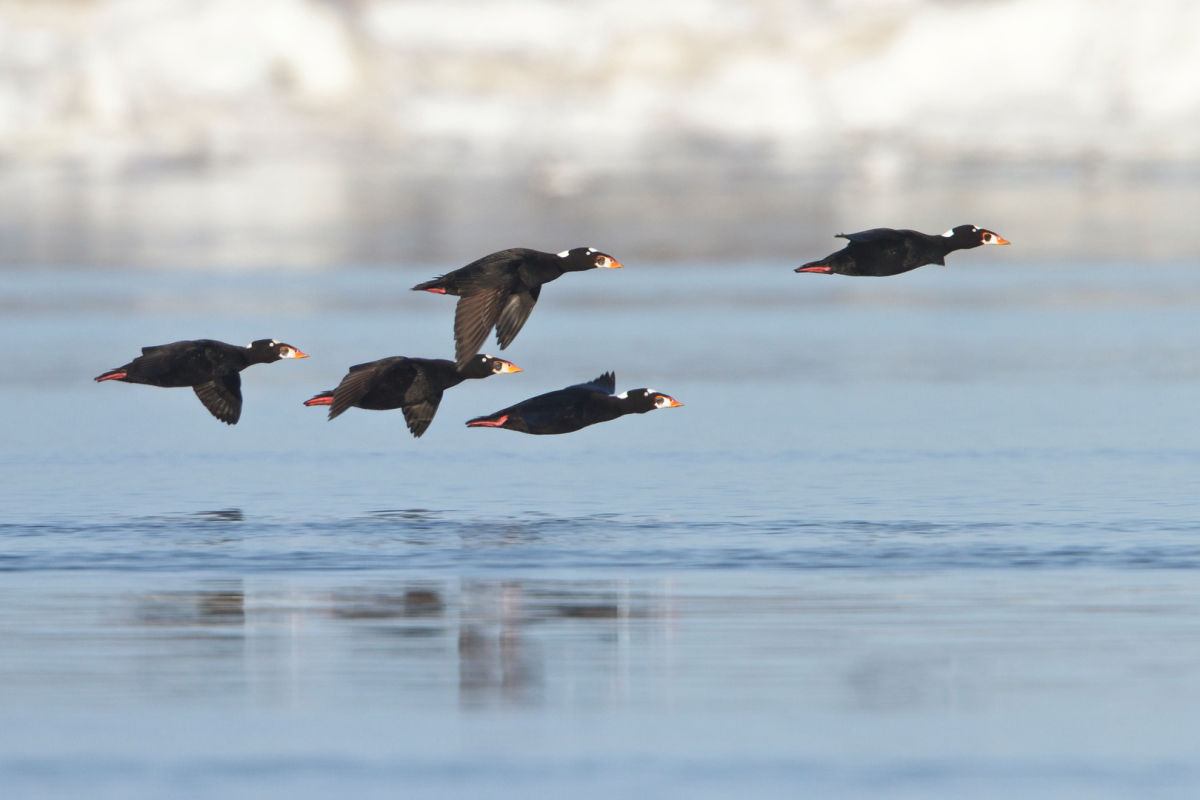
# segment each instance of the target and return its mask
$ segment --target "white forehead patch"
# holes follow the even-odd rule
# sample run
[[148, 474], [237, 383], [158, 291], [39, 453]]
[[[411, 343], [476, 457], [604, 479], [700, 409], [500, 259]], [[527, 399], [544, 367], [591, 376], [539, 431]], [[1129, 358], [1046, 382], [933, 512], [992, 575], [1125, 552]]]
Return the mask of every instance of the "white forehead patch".
[[277, 345], [282, 344], [280, 340], [273, 339], [271, 342], [272, 345]]
[[599, 252], [595, 249], [597, 248], [589, 247], [587, 249], [588, 254], [593, 254], [597, 252]]
[[569, 250], [563, 250], [565, 251], [558, 252], [556, 255], [561, 258], [566, 258], [569, 254]]

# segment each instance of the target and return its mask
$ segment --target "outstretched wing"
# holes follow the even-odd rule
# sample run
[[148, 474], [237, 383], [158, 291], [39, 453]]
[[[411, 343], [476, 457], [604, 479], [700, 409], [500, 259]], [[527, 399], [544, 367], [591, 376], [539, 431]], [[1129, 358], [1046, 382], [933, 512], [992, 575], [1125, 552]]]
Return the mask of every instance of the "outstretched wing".
[[541, 287], [540, 284], [527, 291], [523, 289], [511, 295], [501, 310], [496, 326], [497, 338], [500, 348], [505, 349], [512, 342], [527, 320], [539, 296]]
[[460, 297], [456, 307], [454, 328], [456, 360], [456, 364], [460, 369], [479, 352], [488, 333], [497, 322], [501, 312], [504, 293], [496, 290], [483, 290], [478, 292]]
[[230, 425], [236, 424], [240, 417], [242, 402], [240, 387], [240, 374], [231, 373], [205, 383], [195, 385], [193, 389], [199, 399], [215, 418]]
[[335, 418], [351, 407], [358, 403], [367, 392], [375, 375], [374, 371], [363, 368], [371, 365], [369, 364], [354, 366], [334, 390], [329, 412], [328, 419]]
[[566, 388], [572, 389], [577, 388], [600, 392], [606, 394], [613, 394], [615, 391], [615, 372], [609, 371], [594, 379], [588, 382], [574, 385]]
[[414, 437], [419, 437], [426, 431], [433, 419], [442, 398], [442, 393], [438, 392], [417, 402], [404, 405], [402, 409], [408, 428]]

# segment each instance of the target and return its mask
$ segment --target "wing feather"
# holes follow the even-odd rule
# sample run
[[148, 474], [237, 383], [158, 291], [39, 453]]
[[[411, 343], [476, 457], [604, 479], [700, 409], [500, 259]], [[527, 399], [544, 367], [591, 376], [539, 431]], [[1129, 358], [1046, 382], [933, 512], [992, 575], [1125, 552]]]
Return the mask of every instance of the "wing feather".
[[[351, 368], [350, 372], [342, 380], [333, 392], [333, 398], [328, 415], [328, 419], [332, 420], [359, 402], [369, 389], [375, 374], [374, 370]], [[369, 365], [357, 365], [361, 367]]]
[[414, 437], [419, 437], [426, 431], [433, 419], [439, 405], [442, 396], [440, 392], [435, 395], [428, 396], [417, 402], [404, 405], [402, 409], [408, 428]]
[[609, 371], [596, 378], [591, 381], [585, 383], [577, 384], [566, 388], [577, 388], [600, 392], [606, 394], [613, 394], [615, 391], [615, 372]]
[[511, 295], [503, 307], [496, 324], [497, 339], [501, 350], [505, 349], [512, 342], [527, 320], [539, 296], [540, 285], [528, 291], [519, 291]]
[[240, 417], [242, 402], [240, 387], [240, 374], [231, 373], [205, 383], [195, 385], [193, 389], [198, 398], [215, 418], [230, 425], [236, 424]]
[[503, 295], [500, 291], [490, 290], [463, 296], [459, 299], [456, 308], [454, 328], [456, 363], [460, 370], [479, 351], [489, 332], [496, 323], [500, 315]]

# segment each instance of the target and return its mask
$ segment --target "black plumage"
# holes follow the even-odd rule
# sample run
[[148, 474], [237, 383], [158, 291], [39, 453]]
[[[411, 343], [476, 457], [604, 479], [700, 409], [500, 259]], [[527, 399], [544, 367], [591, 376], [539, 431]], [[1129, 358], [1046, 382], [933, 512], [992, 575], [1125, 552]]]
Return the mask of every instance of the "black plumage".
[[458, 296], [454, 327], [456, 364], [461, 368], [474, 356], [494, 326], [500, 348], [505, 349], [511, 343], [527, 320], [540, 294], [541, 286], [569, 272], [600, 268], [621, 268], [621, 264], [610, 256], [593, 248], [581, 247], [554, 254], [525, 248], [513, 248], [493, 253], [454, 271], [417, 285], [413, 289]]
[[817, 261], [808, 263], [793, 270], [799, 273], [803, 272], [857, 276], [888, 276], [903, 273], [928, 264], [945, 265], [945, 256], [951, 252], [985, 245], [1008, 245], [1008, 241], [991, 231], [970, 225], [960, 225], [941, 235], [930, 235], [916, 231], [881, 228], [836, 236], [850, 240], [845, 248]]
[[306, 406], [329, 405], [328, 419], [332, 420], [351, 407], [375, 410], [401, 409], [413, 437], [420, 437], [432, 422], [445, 390], [466, 380], [484, 378], [494, 374], [518, 372], [522, 369], [509, 361], [478, 353], [461, 370], [450, 360], [415, 358], [396, 356], [352, 366], [337, 388], [319, 394], [304, 402]]
[[243, 347], [209, 339], [179, 341], [164, 345], [143, 347], [141, 355], [123, 366], [110, 370], [95, 378], [97, 382], [112, 380], [164, 387], [191, 387], [209, 412], [220, 421], [233, 425], [239, 420], [242, 406], [240, 371], [253, 364], [268, 363], [287, 358], [306, 358], [306, 354], [292, 346], [276, 340], [261, 339]]
[[466, 424], [470, 427], [494, 427], [541, 435], [569, 433], [590, 425], [611, 420], [627, 414], [647, 412], [657, 408], [677, 407], [683, 405], [670, 396], [644, 388], [632, 390], [614, 396], [615, 375], [610, 371], [589, 382], [571, 386], [536, 396], [492, 414], [471, 419]]

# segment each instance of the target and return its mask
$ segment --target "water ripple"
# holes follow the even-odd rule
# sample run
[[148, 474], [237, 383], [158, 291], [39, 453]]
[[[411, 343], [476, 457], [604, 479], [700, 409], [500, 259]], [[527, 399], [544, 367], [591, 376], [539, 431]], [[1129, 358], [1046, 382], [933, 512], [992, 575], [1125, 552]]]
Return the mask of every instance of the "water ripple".
[[1193, 569], [1200, 566], [1200, 549], [1195, 526], [1169, 520], [991, 522], [987, 521], [752, 519], [700, 520], [606, 513], [564, 517], [541, 514], [481, 517], [417, 508], [372, 511], [359, 516], [325, 519], [256, 518], [236, 508], [81, 523], [0, 525], [0, 540], [5, 543], [0, 570], [172, 570], [248, 572], [411, 569], [526, 570], [569, 568], [612, 570], [862, 569], [869, 570], [1059, 569], [1102, 567], [1122, 569]]

